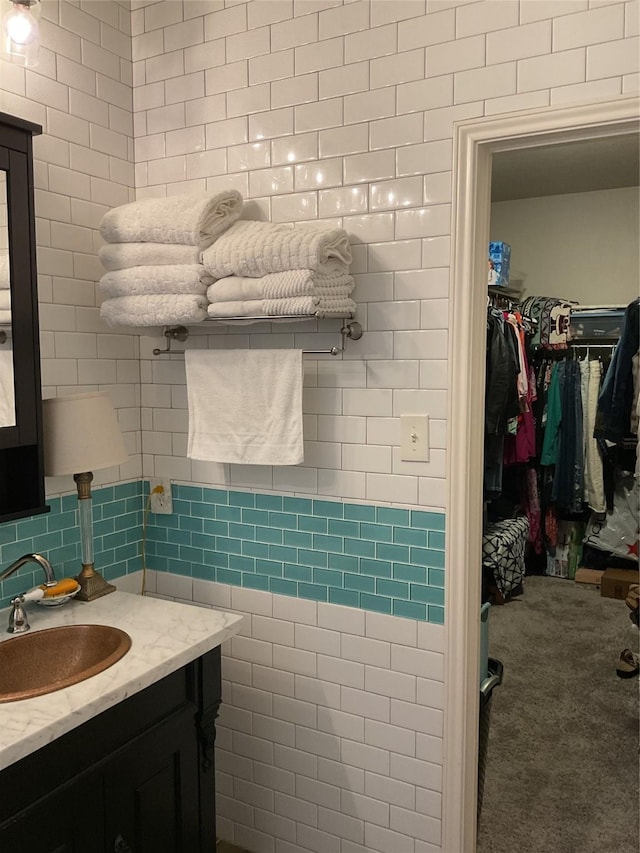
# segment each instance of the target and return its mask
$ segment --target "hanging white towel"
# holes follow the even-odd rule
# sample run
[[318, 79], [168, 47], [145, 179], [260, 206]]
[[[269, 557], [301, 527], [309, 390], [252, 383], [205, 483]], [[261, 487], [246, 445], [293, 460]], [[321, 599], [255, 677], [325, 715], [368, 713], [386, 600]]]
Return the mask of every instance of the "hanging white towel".
[[98, 254], [103, 267], [108, 271], [120, 270], [135, 267], [154, 265], [196, 264], [201, 262], [201, 249], [197, 246], [170, 243], [129, 242], [125, 243], [108, 243], [99, 248]]
[[187, 457], [200, 460], [259, 465], [294, 465], [303, 462], [302, 398], [303, 372], [301, 350], [205, 350], [196, 349], [185, 352], [189, 421]]
[[105, 273], [100, 280], [100, 287], [103, 294], [109, 297], [162, 294], [204, 294], [214, 280], [199, 263], [189, 265], [174, 265], [140, 266]]
[[180, 195], [163, 198], [147, 198], [117, 207], [107, 212], [100, 223], [100, 235], [108, 242], [152, 242], [185, 244], [206, 248], [239, 217], [243, 203], [242, 195], [236, 190], [226, 190], [214, 195]]
[[301, 269], [315, 270], [324, 275], [337, 273], [347, 274], [352, 257], [347, 234], [342, 228], [289, 227], [282, 224], [244, 220], [236, 222], [203, 253], [202, 262], [215, 278], [233, 275], [257, 277], [270, 273]]

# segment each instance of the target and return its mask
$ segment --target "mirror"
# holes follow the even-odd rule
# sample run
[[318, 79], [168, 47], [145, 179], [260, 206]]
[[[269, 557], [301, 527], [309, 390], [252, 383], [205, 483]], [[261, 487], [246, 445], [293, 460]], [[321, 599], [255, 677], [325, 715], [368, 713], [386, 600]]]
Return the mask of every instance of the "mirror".
[[25, 120], [0, 112], [0, 521], [21, 518], [48, 511], [45, 500], [42, 437], [42, 417], [34, 199], [33, 151], [32, 136], [41, 133], [41, 127]]
[[7, 177], [4, 171], [0, 169], [0, 428], [5, 427], [15, 426], [16, 422], [12, 337], [11, 310], [11, 276], [9, 252]]

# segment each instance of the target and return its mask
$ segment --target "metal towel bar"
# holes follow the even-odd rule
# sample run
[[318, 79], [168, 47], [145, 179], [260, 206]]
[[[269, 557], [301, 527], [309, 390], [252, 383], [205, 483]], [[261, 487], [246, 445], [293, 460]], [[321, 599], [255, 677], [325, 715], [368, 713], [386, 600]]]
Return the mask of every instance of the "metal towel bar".
[[[356, 321], [352, 320], [344, 323], [340, 330], [342, 342], [340, 347], [335, 346], [325, 350], [303, 350], [303, 354], [312, 355], [330, 355], [335, 356], [345, 351], [346, 339], [359, 340], [363, 335], [362, 325]], [[188, 338], [189, 333], [186, 327], [180, 326], [167, 326], [164, 330], [164, 335], [167, 340], [167, 345], [165, 349], [153, 348], [153, 356], [168, 354], [184, 354], [185, 350], [175, 350], [171, 348], [172, 341], [178, 341], [182, 343]], [[262, 320], [267, 322], [272, 318], [246, 317], [228, 318], [230, 320]], [[302, 320], [313, 319], [306, 315], [289, 315], [278, 319], [297, 319]]]

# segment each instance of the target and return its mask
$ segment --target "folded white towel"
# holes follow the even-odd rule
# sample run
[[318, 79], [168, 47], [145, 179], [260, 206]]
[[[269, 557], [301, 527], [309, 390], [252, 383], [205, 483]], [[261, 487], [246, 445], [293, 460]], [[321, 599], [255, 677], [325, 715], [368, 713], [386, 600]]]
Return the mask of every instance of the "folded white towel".
[[257, 300], [235, 301], [210, 303], [207, 308], [208, 316], [215, 319], [251, 317], [277, 317], [285, 315], [299, 315], [321, 317], [337, 316], [342, 317], [352, 315], [356, 309], [356, 305], [347, 295], [341, 297], [324, 299], [317, 296], [296, 297], [271, 300]]
[[0, 323], [11, 323], [12, 319], [11, 310], [7, 309], [0, 309]]
[[352, 257], [346, 232], [342, 229], [291, 228], [285, 225], [253, 221], [237, 221], [203, 253], [203, 263], [216, 279], [231, 275], [258, 277], [269, 273], [303, 269], [315, 270], [325, 275], [337, 272], [347, 273]]
[[0, 310], [11, 310], [11, 291], [8, 289], [2, 289], [0, 292]]
[[226, 190], [214, 195], [180, 195], [163, 198], [147, 198], [114, 208], [103, 217], [100, 226], [100, 233], [106, 242], [144, 242], [185, 244], [204, 248], [208, 246], [239, 217], [243, 202], [241, 194], [235, 190]]
[[189, 422], [187, 457], [194, 459], [243, 464], [270, 465], [295, 465], [303, 461], [302, 405], [303, 370], [301, 350], [205, 350], [196, 349], [185, 352]]
[[108, 299], [103, 302], [100, 309], [100, 315], [110, 326], [159, 326], [200, 322], [207, 318], [207, 301], [205, 295], [165, 294], [163, 295], [147, 295], [125, 296]]
[[197, 264], [201, 262], [201, 249], [197, 246], [168, 243], [131, 242], [127, 243], [108, 243], [99, 248], [98, 254], [101, 262], [106, 270], [111, 271], [140, 266], [156, 265]]
[[309, 295], [316, 293], [344, 293], [349, 296], [354, 287], [353, 277], [343, 274], [328, 276], [321, 276], [316, 271], [299, 269], [278, 273], [272, 273], [258, 278], [234, 276], [229, 276], [216, 281], [207, 289], [207, 295], [210, 302], [217, 302], [256, 299], [271, 299]]
[[107, 297], [129, 296], [151, 294], [205, 294], [213, 279], [200, 263], [190, 265], [167, 265], [135, 267], [105, 273], [100, 280], [100, 288]]

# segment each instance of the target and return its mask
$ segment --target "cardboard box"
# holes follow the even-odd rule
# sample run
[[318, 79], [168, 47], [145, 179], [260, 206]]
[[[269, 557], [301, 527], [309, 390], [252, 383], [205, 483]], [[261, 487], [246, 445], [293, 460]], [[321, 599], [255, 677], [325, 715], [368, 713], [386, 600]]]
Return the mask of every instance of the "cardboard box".
[[600, 586], [602, 577], [605, 571], [585, 568], [581, 567], [576, 570], [575, 577], [575, 581], [578, 583], [588, 584], [598, 586]]
[[640, 575], [639, 571], [623, 569], [615, 569], [611, 568], [604, 571], [601, 581], [600, 592], [601, 596], [623, 600], [627, 597], [628, 591], [630, 585], [640, 583]]

